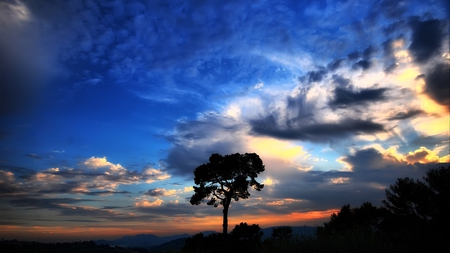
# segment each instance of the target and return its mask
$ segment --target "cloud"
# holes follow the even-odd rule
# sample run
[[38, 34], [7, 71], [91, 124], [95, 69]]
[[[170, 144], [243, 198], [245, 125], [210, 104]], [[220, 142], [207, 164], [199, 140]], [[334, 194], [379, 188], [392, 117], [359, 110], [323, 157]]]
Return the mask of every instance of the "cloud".
[[352, 65], [354, 69], [362, 68], [360, 69], [365, 70], [366, 70], [370, 68], [372, 65], [372, 63], [368, 60], [361, 60], [357, 62]]
[[375, 123], [369, 120], [364, 120], [345, 118], [337, 122], [323, 123], [300, 125], [294, 127], [290, 126], [281, 126], [276, 122], [276, 118], [272, 115], [265, 117], [266, 118], [251, 121], [252, 129], [253, 133], [259, 135], [271, 136], [272, 137], [284, 139], [308, 141], [315, 142], [329, 142], [333, 140], [359, 134], [370, 134], [384, 131], [384, 128], [381, 124]]
[[231, 117], [212, 112], [199, 115], [198, 119], [190, 121], [185, 120], [178, 122], [174, 133], [166, 135], [166, 138], [173, 143], [173, 147], [169, 151], [166, 161], [168, 165], [168, 169], [172, 170], [183, 175], [191, 175], [196, 167], [208, 161], [209, 156], [214, 153], [226, 154], [240, 152], [242, 149], [242, 143], [243, 139], [239, 139], [240, 133], [244, 128], [241, 124]]
[[138, 202], [135, 203], [135, 206], [138, 207], [154, 207], [161, 206], [164, 201], [160, 199], [156, 199], [155, 201], [151, 202], [147, 200], [142, 200]]
[[409, 165], [426, 164], [429, 166], [440, 163], [449, 163], [449, 158], [448, 154], [442, 157], [439, 156], [438, 152], [422, 147], [414, 151], [409, 151], [408, 153], [404, 154], [398, 152], [396, 146], [385, 149], [377, 145], [372, 146], [374, 147], [370, 147], [359, 150], [352, 155], [348, 155], [339, 159], [339, 161], [347, 165], [348, 169], [354, 172], [358, 170], [375, 169], [385, 169], [391, 167], [408, 167]]
[[339, 59], [335, 59], [328, 64], [327, 66], [328, 70], [333, 71], [337, 70], [342, 64], [344, 61], [345, 60], [341, 58]]
[[333, 99], [328, 104], [333, 108], [345, 108], [349, 106], [358, 105], [363, 105], [370, 102], [374, 102], [386, 100], [385, 93], [388, 89], [386, 88], [369, 88], [356, 91], [349, 89], [341, 87], [335, 87]]
[[424, 63], [433, 57], [433, 56], [438, 55], [442, 47], [443, 33], [441, 29], [442, 25], [440, 20], [434, 19], [422, 21], [416, 20], [412, 20], [410, 24], [412, 31], [412, 40], [409, 49], [414, 59], [418, 63]]
[[142, 180], [145, 180], [146, 183], [150, 183], [154, 182], [158, 180], [165, 180], [170, 178], [171, 177], [170, 174], [167, 173], [160, 170], [149, 167], [149, 168], [144, 169], [142, 175]]
[[[305, 76], [298, 78], [302, 81], [306, 81], [310, 83], [314, 82], [318, 82], [322, 81], [324, 77], [328, 74], [328, 72], [323, 66], [322, 68], [318, 68], [320, 69], [315, 71], [309, 71]], [[335, 65], [339, 65], [338, 63], [334, 63]], [[337, 68], [337, 66], [333, 66], [336, 68]]]
[[410, 109], [412, 110], [404, 111], [398, 111], [388, 118], [388, 120], [402, 120], [411, 118], [416, 117], [425, 113], [423, 110], [417, 109]]
[[28, 155], [24, 155], [30, 158], [39, 160], [43, 158], [42, 157], [35, 154], [26, 154]]
[[[94, 196], [98, 195], [103, 196], [115, 194], [130, 194], [129, 191], [118, 190], [120, 185], [125, 185], [147, 183], [166, 180], [171, 176], [165, 172], [149, 167], [140, 172], [133, 170], [128, 170], [119, 164], [113, 164], [105, 158], [91, 157], [81, 164], [86, 167], [76, 168], [51, 168], [41, 171], [18, 171], [16, 176], [12, 171], [0, 170], [9, 180], [0, 181], [0, 186], [6, 190], [1, 193], [7, 196], [21, 195], [26, 193], [39, 195], [46, 194], [81, 194]], [[107, 170], [91, 172], [91, 168], [97, 169], [105, 168]]]
[[167, 190], [163, 188], [153, 188], [155, 189], [151, 189], [144, 192], [143, 195], [151, 196], [154, 197], [169, 196], [173, 196], [178, 192], [174, 189], [170, 190]]
[[107, 161], [106, 157], [101, 158], [97, 157], [91, 157], [83, 162], [83, 165], [88, 166], [86, 167], [95, 169], [102, 168], [108, 168], [108, 170], [116, 172], [121, 171], [125, 171], [126, 169], [124, 168], [119, 164], [116, 165], [111, 163]]
[[450, 63], [448, 62], [446, 63], [439, 63], [433, 66], [428, 72], [425, 76], [425, 82], [426, 84], [425, 89], [425, 93], [427, 94], [435, 101], [439, 104], [446, 106], [449, 111], [450, 109], [450, 95], [449, 91], [450, 75], [449, 76], [450, 70]]

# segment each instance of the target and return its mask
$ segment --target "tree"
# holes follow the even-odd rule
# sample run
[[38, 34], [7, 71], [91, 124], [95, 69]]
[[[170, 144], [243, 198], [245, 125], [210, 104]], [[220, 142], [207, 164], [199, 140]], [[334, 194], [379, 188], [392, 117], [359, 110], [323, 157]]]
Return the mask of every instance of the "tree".
[[450, 165], [448, 168], [442, 167], [435, 169], [430, 169], [424, 178], [425, 182], [418, 180], [415, 181], [407, 177], [397, 179], [396, 184], [389, 187], [391, 188], [386, 190], [386, 199], [382, 202], [388, 209], [396, 215], [399, 216], [414, 218], [426, 221], [447, 218], [450, 211], [450, 202], [448, 201], [450, 198]]
[[353, 208], [348, 204], [344, 205], [338, 213], [333, 213], [329, 222], [325, 222], [323, 227], [318, 227], [318, 233], [322, 235], [331, 235], [337, 233], [341, 233], [346, 231], [357, 230], [362, 232], [366, 232], [370, 233], [374, 232], [379, 231], [383, 228], [384, 223], [386, 219], [389, 215], [389, 211], [383, 207], [378, 208], [374, 206], [369, 202], [365, 202], [359, 207]]
[[241, 222], [240, 224], [235, 226], [231, 233], [230, 233], [232, 237], [238, 241], [243, 241], [253, 243], [259, 243], [264, 233], [261, 230], [261, 229], [258, 224], [255, 224], [249, 225], [245, 222]]
[[241, 154], [237, 153], [223, 156], [218, 154], [212, 154], [209, 159], [208, 163], [198, 166], [194, 172], [194, 181], [197, 186], [193, 186], [195, 194], [191, 197], [190, 202], [193, 205], [199, 205], [203, 199], [211, 198], [206, 203], [215, 207], [223, 205], [223, 234], [226, 235], [228, 226], [228, 212], [230, 204], [233, 199], [236, 201], [247, 198], [251, 195], [248, 190], [249, 186], [259, 191], [265, 186], [256, 181], [258, 174], [264, 171], [265, 167], [262, 161], [256, 153], [249, 153]]
[[448, 214], [450, 213], [450, 166], [446, 168], [442, 167], [428, 170], [425, 177], [423, 177], [424, 181], [411, 179], [407, 177], [403, 178], [398, 178], [395, 184], [390, 186], [386, 191], [386, 200], [382, 200], [385, 207], [393, 214], [393, 218], [391, 222], [395, 227], [401, 227], [410, 233], [431, 235], [431, 231], [436, 232], [446, 230], [450, 224], [450, 219]]
[[273, 228], [271, 236], [272, 238], [284, 240], [289, 240], [293, 238], [293, 231], [291, 227], [289, 226], [283, 226], [281, 227]]

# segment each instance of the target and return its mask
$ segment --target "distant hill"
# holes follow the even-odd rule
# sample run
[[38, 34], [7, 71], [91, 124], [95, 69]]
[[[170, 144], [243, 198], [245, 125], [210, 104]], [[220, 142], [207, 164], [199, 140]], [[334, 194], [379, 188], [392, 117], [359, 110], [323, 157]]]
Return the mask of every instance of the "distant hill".
[[[140, 234], [133, 236], [125, 236], [121, 238], [114, 240], [98, 240], [94, 242], [98, 245], [105, 244], [110, 246], [133, 247], [151, 249], [151, 252], [156, 252], [168, 250], [180, 249], [183, 247], [185, 239], [193, 235], [184, 234], [169, 236], [160, 237], [155, 235], [149, 234]], [[302, 236], [305, 235], [313, 235], [317, 228], [308, 226], [298, 226], [294, 227], [291, 227], [294, 235]], [[271, 237], [272, 231], [275, 227], [261, 229], [264, 233], [263, 238], [264, 239]], [[208, 235], [212, 233], [217, 233], [214, 231], [204, 231], [203, 234]]]
[[105, 244], [111, 246], [132, 247], [145, 248], [149, 248], [152, 246], [160, 245], [167, 242], [182, 238], [187, 238], [192, 235], [186, 234], [160, 237], [150, 234], [139, 234], [134, 236], [125, 236], [115, 240], [98, 240], [94, 242], [98, 245]]

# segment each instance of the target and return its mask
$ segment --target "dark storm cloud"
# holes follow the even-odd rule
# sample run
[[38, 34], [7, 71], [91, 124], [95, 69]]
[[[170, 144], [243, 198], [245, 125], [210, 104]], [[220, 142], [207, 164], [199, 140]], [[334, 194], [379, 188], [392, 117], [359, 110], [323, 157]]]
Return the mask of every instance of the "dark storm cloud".
[[385, 94], [388, 89], [386, 88], [369, 88], [356, 91], [347, 88], [341, 87], [336, 87], [334, 91], [333, 97], [331, 101], [329, 102], [329, 106], [334, 109], [339, 108], [345, 108], [356, 105], [364, 105], [368, 103], [381, 101], [386, 100]]
[[352, 65], [352, 68], [355, 69], [359, 69], [359, 68], [363, 70], [365, 70], [369, 69], [372, 65], [371, 61], [367, 60], [361, 60], [357, 62]]
[[361, 58], [361, 53], [359, 52], [353, 52], [347, 55], [347, 57], [348, 61], [352, 61], [351, 62], [356, 60], [360, 58]]
[[428, 72], [425, 76], [426, 87], [425, 91], [433, 100], [442, 105], [447, 106], [450, 110], [450, 63], [440, 63], [433, 66]]
[[340, 75], [334, 74], [332, 77], [333, 83], [337, 84], [338, 88], [340, 86], [345, 87], [349, 86], [351, 84], [351, 80]]
[[362, 55], [364, 59], [367, 59], [374, 56], [374, 54], [376, 54], [378, 50], [377, 48], [373, 46], [371, 46], [367, 47], [363, 52]]
[[354, 63], [353, 63], [352, 68], [355, 69], [361, 69], [364, 71], [368, 69], [372, 66], [372, 63], [370, 59], [377, 51], [377, 49], [373, 46], [368, 46], [362, 53], [358, 52], [355, 52], [348, 55], [347, 57], [350, 62], [353, 62], [359, 59], [362, 58], [362, 59]]
[[324, 67], [320, 67], [318, 70], [306, 72], [308, 73], [306, 75], [299, 78], [300, 81], [305, 81], [310, 83], [314, 82], [318, 82], [322, 81], [324, 77], [328, 74], [328, 72]]
[[330, 142], [334, 140], [339, 139], [353, 135], [364, 134], [371, 134], [384, 131], [383, 125], [367, 120], [353, 119], [349, 118], [343, 119], [336, 123], [314, 123], [303, 125], [280, 126], [277, 122], [275, 115], [269, 115], [264, 118], [250, 121], [250, 124], [252, 128], [252, 133], [256, 135], [263, 135], [277, 138], [293, 140], [298, 140], [316, 142]]
[[397, 112], [388, 118], [388, 120], [402, 120], [415, 117], [422, 114], [426, 114], [425, 113], [423, 110], [417, 109], [412, 109], [414, 110], [409, 110], [405, 112], [404, 111], [398, 112]]
[[410, 24], [412, 31], [412, 40], [409, 49], [414, 59], [418, 63], [424, 63], [432, 57], [436, 55], [440, 52], [442, 45], [443, 36], [442, 25], [440, 20], [433, 19], [431, 20], [421, 21], [415, 20], [411, 21]]
[[342, 59], [335, 59], [329, 63], [327, 65], [327, 69], [330, 71], [334, 71], [338, 69], [342, 64], [345, 60], [345, 59], [340, 58]]

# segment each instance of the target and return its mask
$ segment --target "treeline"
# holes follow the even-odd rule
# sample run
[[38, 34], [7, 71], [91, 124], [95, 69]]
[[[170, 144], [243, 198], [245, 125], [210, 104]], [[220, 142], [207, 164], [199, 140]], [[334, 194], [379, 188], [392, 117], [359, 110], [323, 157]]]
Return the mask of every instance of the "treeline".
[[338, 213], [332, 214], [330, 220], [319, 227], [313, 236], [293, 236], [291, 227], [282, 227], [274, 229], [270, 238], [262, 240], [262, 231], [257, 224], [249, 225], [245, 223], [236, 226], [229, 235], [217, 234], [211, 234], [207, 236], [197, 234], [186, 240], [182, 252], [196, 253], [219, 252], [256, 252], [260, 253], [271, 252], [347, 252], [364, 252], [383, 253], [394, 252], [398, 253], [407, 252], [444, 252], [449, 249], [446, 243], [449, 235], [450, 221], [450, 166], [428, 170], [423, 180], [414, 180], [408, 177], [400, 178], [386, 190], [386, 198], [383, 202], [383, 206], [377, 207], [368, 202], [363, 203], [360, 207], [352, 207], [348, 204], [343, 206]]
[[119, 247], [120, 246], [111, 247], [108, 245], [98, 245], [93, 241], [80, 241], [76, 242], [54, 243], [49, 243], [33, 242], [13, 240], [2, 240], [0, 243], [0, 252], [3, 253], [70, 253], [134, 253], [149, 252], [144, 249], [134, 249]]

